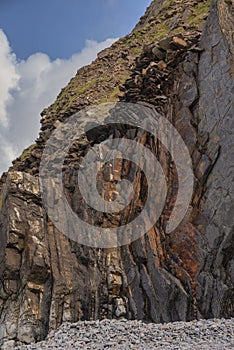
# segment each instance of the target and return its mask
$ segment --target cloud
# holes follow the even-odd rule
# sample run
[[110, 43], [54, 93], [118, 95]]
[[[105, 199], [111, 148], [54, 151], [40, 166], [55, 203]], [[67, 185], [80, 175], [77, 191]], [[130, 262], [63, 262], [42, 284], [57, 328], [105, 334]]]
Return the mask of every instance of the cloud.
[[0, 82], [0, 122], [5, 128], [8, 124], [7, 115], [7, 110], [6, 112], [7, 105], [11, 102], [12, 98], [10, 93], [11, 89], [16, 88], [19, 80], [19, 76], [16, 71], [16, 58], [14, 54], [12, 54], [6, 37], [0, 29], [0, 65], [1, 69]]
[[98, 52], [111, 45], [117, 39], [108, 39], [100, 43], [93, 41], [87, 40], [85, 47], [80, 53], [75, 54], [68, 59], [58, 59], [51, 61], [48, 55], [41, 53], [32, 54], [27, 60], [17, 60], [16, 55], [12, 52], [7, 38], [3, 31], [0, 28], [0, 64], [1, 68], [0, 83], [0, 172], [5, 171], [11, 163], [22, 151], [26, 147], [33, 143], [38, 134], [40, 125], [40, 112], [54, 101], [60, 91], [76, 73], [79, 68], [90, 63], [95, 59]]

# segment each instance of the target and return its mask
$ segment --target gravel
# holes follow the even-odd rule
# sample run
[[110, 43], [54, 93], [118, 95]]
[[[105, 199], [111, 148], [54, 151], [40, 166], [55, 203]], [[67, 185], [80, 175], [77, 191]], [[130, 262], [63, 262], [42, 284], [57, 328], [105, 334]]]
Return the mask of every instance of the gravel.
[[164, 350], [167, 349], [180, 350], [187, 349], [191, 350], [200, 349], [198, 350], [207, 349], [219, 350], [234, 349], [234, 319], [225, 320], [225, 319], [204, 320], [188, 322], [178, 322], [166, 324], [148, 324], [141, 321], [130, 321], [124, 319], [120, 320], [85, 321], [73, 324], [69, 323], [63, 324], [60, 328], [55, 331], [50, 332], [45, 341], [35, 344], [24, 346], [18, 346], [14, 348], [19, 350], [28, 349], [53, 349], [70, 350], [68, 349], [84, 350], [129, 349], [140, 350], [160, 349]]

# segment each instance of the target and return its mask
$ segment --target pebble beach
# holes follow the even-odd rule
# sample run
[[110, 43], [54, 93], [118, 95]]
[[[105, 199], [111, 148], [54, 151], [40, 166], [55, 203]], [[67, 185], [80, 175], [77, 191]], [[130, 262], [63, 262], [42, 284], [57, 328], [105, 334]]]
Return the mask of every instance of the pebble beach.
[[157, 349], [166, 350], [203, 350], [210, 349], [219, 350], [234, 349], [234, 319], [223, 319], [203, 320], [188, 322], [179, 322], [164, 324], [145, 323], [141, 321], [130, 321], [123, 319], [122, 320], [82, 321], [73, 324], [69, 323], [65, 323], [58, 329], [49, 333], [45, 341], [25, 346], [20, 346], [14, 347], [15, 350], [38, 349], [42, 350], [46, 349], [70, 350], [68, 349], [85, 350], [99, 350], [112, 349], [118, 350], [122, 349], [145, 350]]

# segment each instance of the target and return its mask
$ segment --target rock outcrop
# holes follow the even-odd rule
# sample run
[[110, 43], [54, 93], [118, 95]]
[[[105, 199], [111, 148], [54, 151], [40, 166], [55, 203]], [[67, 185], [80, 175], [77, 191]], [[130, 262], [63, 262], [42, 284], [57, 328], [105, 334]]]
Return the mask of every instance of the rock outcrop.
[[[8, 173], [3, 175], [1, 182], [0, 209], [1, 256], [0, 279], [0, 337], [2, 342], [29, 343], [44, 339], [50, 330], [58, 328], [63, 322], [122, 317], [156, 322], [187, 321], [197, 318], [234, 317], [234, 203], [233, 162], [234, 156], [233, 137], [234, 45], [233, 41], [234, 19], [234, 6], [231, 1], [219, 0], [210, 2], [194, 0], [184, 1], [154, 0], [132, 33], [99, 54], [98, 59], [89, 66], [82, 68], [61, 93], [54, 105], [42, 112], [41, 131], [36, 143], [14, 162]], [[141, 130], [129, 130], [127, 126], [97, 130], [92, 134], [86, 134], [72, 146], [64, 164], [64, 186], [68, 200], [74, 211], [83, 218], [89, 217], [93, 225], [116, 227], [134, 218], [138, 210], [144, 207], [147, 185], [141, 171], [128, 161], [121, 161], [107, 167], [100, 179], [105, 199], [110, 200], [113, 196], [113, 183], [130, 174], [137, 190], [138, 198], [120, 215], [101, 215], [84, 205], [76, 180], [80, 161], [99, 136], [107, 138], [111, 135], [131, 138], [142, 144], [156, 154], [163, 168], [169, 188], [166, 205], [159, 221], [146, 235], [129, 245], [114, 249], [101, 249], [84, 246], [70, 240], [56, 229], [50, 221], [42, 204], [38, 177], [40, 161], [45, 144], [54, 129], [70, 115], [91, 104], [118, 100], [126, 102], [132, 102], [150, 106], [170, 121], [181, 134], [189, 150], [193, 164], [195, 179], [194, 193], [188, 213], [178, 228], [171, 234], [165, 233], [165, 223], [169, 218], [177, 193], [177, 176], [173, 161], [160, 143]]]

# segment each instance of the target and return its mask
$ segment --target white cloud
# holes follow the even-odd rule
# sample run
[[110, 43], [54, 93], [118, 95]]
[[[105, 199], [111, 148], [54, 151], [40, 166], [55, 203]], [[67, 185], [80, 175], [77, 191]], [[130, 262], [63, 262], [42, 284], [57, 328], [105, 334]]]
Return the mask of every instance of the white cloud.
[[0, 67], [1, 67], [0, 80], [0, 172], [5, 171], [15, 157], [19, 155], [23, 149], [32, 143], [38, 135], [40, 124], [40, 112], [54, 101], [60, 91], [75, 74], [78, 68], [88, 64], [95, 59], [98, 52], [111, 45], [117, 39], [107, 39], [106, 41], [99, 43], [87, 40], [85, 48], [79, 53], [66, 60], [62, 59], [58, 59], [51, 61], [47, 54], [39, 53], [34, 54], [26, 60], [17, 61], [16, 55], [11, 52], [10, 45], [4, 32], [0, 28]]
[[0, 29], [0, 65], [1, 69], [0, 80], [0, 121], [5, 127], [8, 125], [7, 114], [6, 110], [7, 106], [11, 101], [11, 97], [10, 90], [17, 87], [17, 84], [19, 80], [19, 76], [16, 71], [16, 58], [14, 54], [12, 54], [6, 37]]

